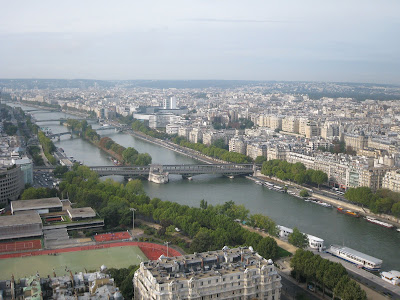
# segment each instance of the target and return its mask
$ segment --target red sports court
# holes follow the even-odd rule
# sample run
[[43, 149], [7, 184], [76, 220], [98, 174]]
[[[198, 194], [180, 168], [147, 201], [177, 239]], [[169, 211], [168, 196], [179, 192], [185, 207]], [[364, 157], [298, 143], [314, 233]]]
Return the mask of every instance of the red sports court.
[[94, 236], [95, 241], [97, 242], [101, 242], [117, 240], [121, 240], [130, 239], [131, 237], [129, 233], [124, 231], [125, 232], [119, 232], [103, 234], [98, 234]]
[[12, 252], [28, 250], [32, 250], [41, 249], [42, 247], [41, 242], [38, 238], [34, 240], [17, 241], [13, 242], [6, 242], [0, 243], [0, 252]]

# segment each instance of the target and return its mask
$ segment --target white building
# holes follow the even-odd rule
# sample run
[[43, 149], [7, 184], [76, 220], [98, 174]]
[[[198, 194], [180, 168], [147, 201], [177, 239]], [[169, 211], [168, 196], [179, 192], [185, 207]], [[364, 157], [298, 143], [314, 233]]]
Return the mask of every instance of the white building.
[[162, 256], [156, 261], [141, 262], [139, 269], [135, 273], [133, 281], [135, 293], [135, 299], [145, 300], [190, 299], [194, 300], [217, 299], [258, 299], [279, 300], [281, 292], [281, 278], [278, 274], [272, 261], [262, 257], [250, 247], [230, 249], [224, 246], [223, 250], [211, 251], [169, 258]]

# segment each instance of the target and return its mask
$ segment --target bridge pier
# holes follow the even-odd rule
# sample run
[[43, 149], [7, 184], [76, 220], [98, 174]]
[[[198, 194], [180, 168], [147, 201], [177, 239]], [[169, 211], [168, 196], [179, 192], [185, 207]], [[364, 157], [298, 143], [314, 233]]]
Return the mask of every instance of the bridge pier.
[[151, 165], [150, 167], [148, 181], [160, 184], [169, 182], [169, 173], [163, 171], [163, 167], [160, 165]]
[[190, 181], [193, 179], [193, 175], [185, 174], [183, 175], [181, 175], [183, 179], [186, 179]]

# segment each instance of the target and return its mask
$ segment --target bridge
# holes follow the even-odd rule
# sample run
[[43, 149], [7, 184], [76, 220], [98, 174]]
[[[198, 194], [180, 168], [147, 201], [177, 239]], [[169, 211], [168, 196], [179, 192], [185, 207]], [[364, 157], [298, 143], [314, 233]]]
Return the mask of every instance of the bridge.
[[217, 174], [230, 177], [253, 174], [255, 172], [256, 166], [252, 164], [202, 164], [198, 165], [160, 165], [138, 166], [102, 166], [90, 167], [90, 169], [96, 172], [101, 176], [119, 175], [125, 177], [148, 176], [149, 180], [154, 182], [161, 183], [168, 182], [168, 176], [171, 174], [184, 176], [182, 177], [191, 179], [190, 178], [196, 175], [207, 174]]
[[[35, 122], [37, 123], [40, 122], [54, 122], [58, 121], [61, 122], [65, 122], [69, 120], [64, 118], [63, 118], [59, 118], [57, 119], [53, 119], [37, 120], [35, 118]], [[97, 122], [99, 120], [97, 119], [92, 119], [86, 118], [84, 119], [74, 119], [72, 120], [82, 121], [86, 120], [87, 121], [93, 121]]]
[[[101, 176], [119, 175], [128, 178], [141, 176], [146, 177], [151, 181], [158, 183], [164, 183], [168, 182], [168, 176], [171, 174], [184, 176], [182, 177], [191, 179], [190, 178], [196, 175], [207, 174], [216, 174], [231, 177], [247, 175], [252, 174], [256, 171], [257, 165], [253, 164], [207, 164], [169, 165], [160, 165], [152, 164], [154, 165], [142, 166], [94, 166], [88, 167], [93, 171], [97, 172]], [[37, 170], [51, 170], [55, 167], [38, 167]]]
[[78, 133], [79, 132], [75, 132], [67, 131], [69, 132], [65, 132], [50, 134], [46, 136], [51, 139], [56, 138], [60, 139], [61, 136], [66, 135], [70, 135], [72, 137], [74, 133]]
[[48, 108], [50, 109], [42, 108], [43, 109], [37, 108], [36, 108], [34, 109], [27, 109], [23, 112], [31, 113], [33, 112], [48, 113], [57, 112], [61, 112], [61, 110], [53, 109]]

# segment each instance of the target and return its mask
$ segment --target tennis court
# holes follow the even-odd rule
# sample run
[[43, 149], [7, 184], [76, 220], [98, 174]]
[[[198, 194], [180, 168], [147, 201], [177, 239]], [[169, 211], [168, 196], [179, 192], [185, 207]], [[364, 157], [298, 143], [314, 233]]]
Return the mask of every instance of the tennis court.
[[95, 241], [97, 242], [101, 242], [119, 240], [127, 240], [131, 238], [130, 234], [127, 232], [114, 232], [116, 233], [99, 234], [94, 236]]
[[0, 252], [11, 252], [27, 250], [32, 250], [41, 249], [42, 245], [41, 246], [41, 241], [38, 239], [34, 240], [29, 240], [12, 242], [8, 242], [0, 243]]
[[100, 249], [58, 253], [55, 255], [51, 253], [43, 255], [35, 255], [25, 254], [21, 257], [0, 259], [0, 280], [10, 279], [12, 274], [15, 278], [19, 278], [34, 275], [38, 272], [43, 277], [52, 276], [53, 271], [59, 276], [67, 274], [69, 269], [73, 273], [88, 270], [99, 270], [101, 265], [105, 265], [109, 268], [122, 268], [131, 265], [137, 265], [142, 261], [147, 261], [147, 258], [138, 246], [121, 246], [119, 247], [112, 247]]

